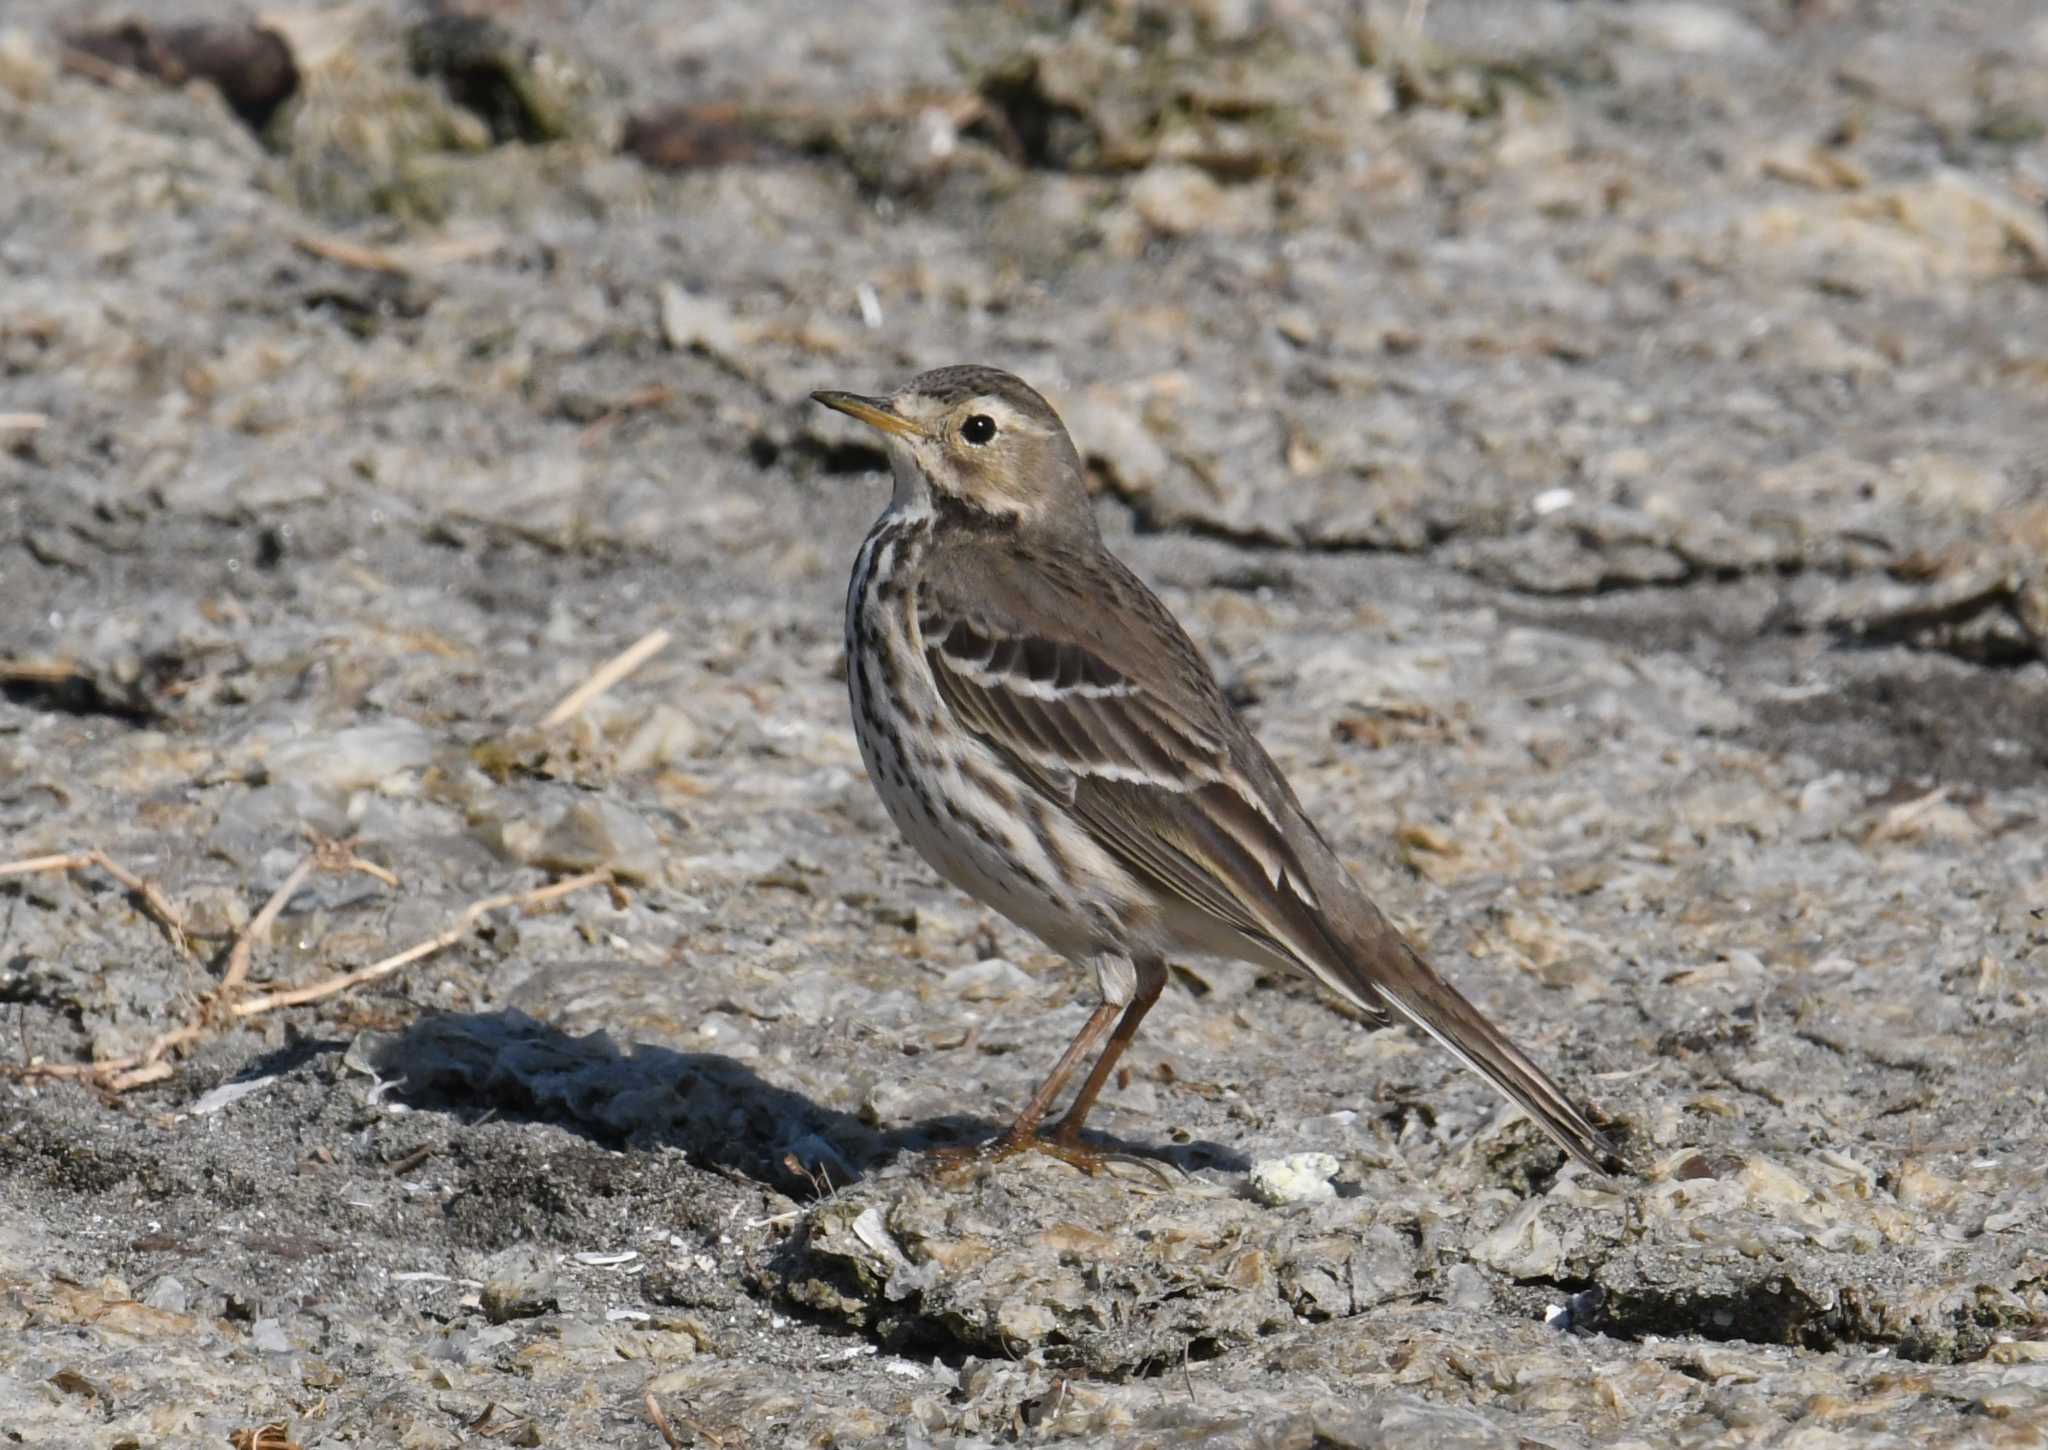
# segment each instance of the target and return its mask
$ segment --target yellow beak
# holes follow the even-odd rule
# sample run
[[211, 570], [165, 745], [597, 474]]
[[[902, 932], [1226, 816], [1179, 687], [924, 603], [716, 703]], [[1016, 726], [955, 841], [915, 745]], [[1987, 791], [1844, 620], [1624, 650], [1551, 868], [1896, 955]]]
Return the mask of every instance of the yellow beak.
[[827, 390], [814, 392], [810, 395], [814, 401], [868, 424], [882, 431], [916, 437], [923, 431], [895, 410], [888, 399], [858, 395], [848, 392]]

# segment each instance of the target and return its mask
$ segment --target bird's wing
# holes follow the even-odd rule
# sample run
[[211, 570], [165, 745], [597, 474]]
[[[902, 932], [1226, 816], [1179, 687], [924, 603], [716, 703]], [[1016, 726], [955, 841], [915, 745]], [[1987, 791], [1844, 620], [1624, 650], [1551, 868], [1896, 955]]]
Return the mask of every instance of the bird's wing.
[[[1242, 725], [1231, 717], [1199, 654], [1149, 592], [1113, 601], [1123, 607], [1109, 613], [1060, 596], [1060, 571], [1035, 568], [1021, 585], [997, 564], [977, 574], [971, 589], [931, 576], [921, 582], [916, 605], [926, 655], [937, 688], [957, 722], [995, 750], [1026, 780], [1062, 805], [1114, 859], [1161, 894], [1311, 971], [1335, 950], [1322, 930], [1317, 892], [1280, 816], [1293, 802], [1269, 802], [1233, 756]], [[1143, 586], [1119, 570], [1095, 581], [1117, 593]], [[1367, 1011], [1377, 1010], [1369, 991], [1343, 991]]]

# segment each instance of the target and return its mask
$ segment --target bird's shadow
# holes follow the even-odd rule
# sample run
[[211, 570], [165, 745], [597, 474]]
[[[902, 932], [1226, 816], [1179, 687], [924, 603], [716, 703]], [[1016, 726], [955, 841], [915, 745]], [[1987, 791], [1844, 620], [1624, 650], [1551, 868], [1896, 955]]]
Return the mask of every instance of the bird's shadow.
[[[576, 1037], [515, 1010], [430, 1016], [377, 1045], [369, 1054], [371, 1067], [414, 1107], [481, 1113], [553, 1124], [610, 1148], [659, 1145], [679, 1148], [694, 1162], [767, 1184], [803, 1201], [880, 1170], [903, 1153], [987, 1141], [999, 1133], [999, 1123], [972, 1114], [948, 1113], [901, 1125], [873, 1124], [766, 1080], [744, 1062], [716, 1053], [684, 1052], [645, 1042], [622, 1048], [602, 1031]], [[1089, 1132], [1085, 1144], [1104, 1153], [1166, 1163], [1189, 1173], [1207, 1167], [1242, 1173], [1251, 1162], [1233, 1149], [1208, 1141], [1162, 1144]]]

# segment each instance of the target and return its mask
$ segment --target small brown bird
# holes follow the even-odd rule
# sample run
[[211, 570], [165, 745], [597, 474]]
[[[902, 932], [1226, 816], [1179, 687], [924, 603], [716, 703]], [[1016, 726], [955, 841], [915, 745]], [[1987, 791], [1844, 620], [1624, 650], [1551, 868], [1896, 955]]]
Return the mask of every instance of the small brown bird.
[[[1165, 984], [1170, 951], [1207, 953], [1301, 971], [1380, 1023], [1399, 1016], [1421, 1028], [1525, 1110], [1574, 1157], [1598, 1171], [1614, 1156], [1610, 1143], [1554, 1083], [1416, 952], [1359, 888], [1224, 693], [1194, 643], [1156, 596], [1103, 545], [1085, 488], [1082, 462], [1055, 410], [1022, 380], [992, 367], [954, 366], [920, 374], [887, 398], [821, 390], [813, 399], [881, 431], [893, 469], [894, 494], [856, 556], [846, 603], [846, 649], [853, 720], [868, 772], [893, 821], [943, 877], [1097, 973], [1103, 1000], [991, 1152], [1039, 1148], [1086, 1164], [1079, 1134], [1099, 1091]], [[1074, 1071], [1101, 1047], [1065, 1116], [1041, 1138], [1038, 1128]]]

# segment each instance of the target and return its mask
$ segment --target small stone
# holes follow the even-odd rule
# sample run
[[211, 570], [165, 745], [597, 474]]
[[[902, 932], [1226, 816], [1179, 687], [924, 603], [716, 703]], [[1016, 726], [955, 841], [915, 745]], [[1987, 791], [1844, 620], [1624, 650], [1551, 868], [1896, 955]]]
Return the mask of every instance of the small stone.
[[698, 351], [717, 360], [730, 362], [746, 355], [758, 329], [743, 324], [725, 302], [715, 298], [692, 293], [671, 282], [659, 288], [659, 318], [664, 341], [675, 351]]
[[1241, 231], [1254, 222], [1255, 214], [1242, 195], [1250, 188], [1226, 189], [1203, 171], [1190, 165], [1161, 164], [1150, 167], [1130, 185], [1129, 197], [1136, 214], [1154, 231], [1168, 236]]
[[392, 790], [402, 775], [430, 764], [434, 755], [434, 740], [423, 727], [409, 720], [395, 719], [373, 724], [299, 737], [276, 745], [265, 756], [264, 765], [272, 783], [340, 799], [360, 789]]
[[502, 1325], [513, 1319], [530, 1318], [555, 1311], [558, 1304], [552, 1272], [539, 1256], [530, 1251], [514, 1249], [495, 1256], [485, 1269], [485, 1283], [480, 1295], [480, 1305], [491, 1324]]
[[0, 31], [0, 87], [25, 104], [40, 101], [48, 92], [55, 77], [55, 66], [36, 44], [27, 30], [17, 28]]
[[1753, 1198], [1766, 1204], [1781, 1205], [1802, 1205], [1813, 1197], [1811, 1190], [1790, 1172], [1774, 1162], [1761, 1157], [1751, 1157], [1745, 1165], [1739, 1180]]
[[424, 1419], [416, 1419], [409, 1422], [397, 1441], [400, 1450], [457, 1450], [463, 1439], [453, 1431]]
[[2032, 1421], [2048, 1403], [2048, 1392], [2026, 1384], [2010, 1383], [1993, 1388], [1978, 1397], [1974, 1406], [1987, 1418], [1998, 1420], [2015, 1420], [2024, 1418]]
[[2007, 1341], [1992, 1345], [1985, 1356], [1992, 1362], [2003, 1365], [2034, 1364], [2048, 1362], [2048, 1342], [2036, 1341]]
[[1007, 1340], [1034, 1346], [1052, 1333], [1057, 1322], [1051, 1311], [1043, 1304], [1014, 1297], [997, 1306], [996, 1327]]
[[660, 875], [663, 859], [659, 838], [640, 816], [626, 806], [608, 797], [557, 788], [531, 793], [505, 792], [484, 802], [472, 814], [472, 830], [493, 849], [510, 860], [574, 873], [608, 865], [625, 881], [648, 881]]
[[1542, 1199], [1532, 1199], [1521, 1205], [1504, 1223], [1473, 1245], [1472, 1258], [1515, 1280], [1553, 1279], [1563, 1262], [1564, 1248], [1561, 1236], [1541, 1220]]
[[1336, 1190], [1330, 1180], [1338, 1168], [1338, 1160], [1327, 1152], [1306, 1152], [1261, 1161], [1253, 1167], [1250, 1177], [1250, 1192], [1261, 1202], [1274, 1207], [1325, 1201], [1335, 1198]]
[[151, 1307], [173, 1313], [185, 1313], [189, 1307], [189, 1293], [185, 1285], [175, 1277], [168, 1275], [156, 1281], [143, 1301]]
[[184, 926], [189, 933], [202, 938], [217, 939], [232, 937], [248, 924], [251, 914], [245, 895], [231, 887], [220, 884], [202, 884], [189, 890], [182, 903]]
[[1759, 30], [1739, 16], [1712, 6], [1679, 0], [1636, 7], [1631, 26], [1643, 41], [1666, 51], [1688, 55], [1723, 55], [1762, 54], [1771, 44]]
[[675, 767], [701, 752], [707, 744], [705, 732], [695, 721], [678, 710], [662, 707], [653, 710], [635, 730], [617, 756], [615, 767], [619, 773], [626, 774], [654, 767]]
[[602, 797], [591, 797], [576, 801], [546, 829], [535, 855], [536, 863], [552, 869], [575, 872], [609, 865], [622, 880], [643, 882], [656, 878], [661, 870], [661, 847], [651, 828], [633, 811], [616, 801]]

